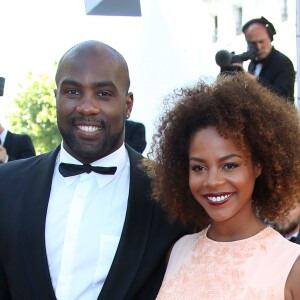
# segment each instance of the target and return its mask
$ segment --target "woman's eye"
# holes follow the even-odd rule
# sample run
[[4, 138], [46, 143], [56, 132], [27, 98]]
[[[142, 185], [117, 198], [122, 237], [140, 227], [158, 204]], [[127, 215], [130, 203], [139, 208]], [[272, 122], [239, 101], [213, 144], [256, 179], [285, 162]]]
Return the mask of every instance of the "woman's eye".
[[229, 169], [227, 170], [233, 169], [238, 167], [238, 164], [234, 163], [227, 163], [224, 165], [224, 169]]
[[198, 165], [196, 166], [192, 166], [191, 169], [196, 172], [201, 172], [205, 170], [205, 167]]

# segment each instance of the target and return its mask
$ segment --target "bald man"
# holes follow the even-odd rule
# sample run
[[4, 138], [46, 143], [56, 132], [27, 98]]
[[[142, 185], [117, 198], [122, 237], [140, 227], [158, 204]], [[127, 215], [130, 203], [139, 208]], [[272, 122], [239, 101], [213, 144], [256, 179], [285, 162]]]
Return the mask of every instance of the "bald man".
[[64, 54], [58, 65], [56, 76], [56, 91], [57, 121], [63, 142], [53, 151], [27, 160], [11, 162], [0, 167], [0, 299], [28, 300], [79, 299], [83, 300], [104, 299], [115, 300], [128, 299], [155, 299], [165, 272], [165, 257], [174, 241], [188, 231], [177, 224], [169, 224], [160, 206], [151, 199], [151, 182], [139, 166], [143, 156], [124, 143], [125, 132], [124, 127], [125, 122], [130, 116], [133, 104], [133, 94], [129, 92], [130, 82], [127, 63], [121, 54], [109, 46], [98, 41], [85, 41], [73, 47]]
[[251, 42], [255, 44], [257, 50], [256, 57], [252, 59], [248, 67], [248, 71], [259, 81], [259, 83], [268, 88], [272, 91], [285, 98], [290, 102], [294, 103], [295, 70], [291, 61], [286, 55], [275, 49], [273, 45], [272, 46], [273, 36], [277, 33], [272, 23], [263, 17], [255, 19], [249, 20], [242, 28], [245, 38], [248, 43]]

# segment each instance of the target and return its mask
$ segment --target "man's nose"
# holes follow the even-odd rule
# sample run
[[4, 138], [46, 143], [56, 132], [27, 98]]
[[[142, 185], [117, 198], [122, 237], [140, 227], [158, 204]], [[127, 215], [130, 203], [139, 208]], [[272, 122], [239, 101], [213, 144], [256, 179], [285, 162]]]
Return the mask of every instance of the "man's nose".
[[79, 113], [88, 115], [91, 114], [95, 114], [99, 113], [100, 109], [99, 101], [92, 95], [91, 94], [87, 94], [83, 96], [79, 102], [76, 109]]
[[263, 48], [263, 45], [260, 43], [256, 43], [256, 49], [259, 50]]

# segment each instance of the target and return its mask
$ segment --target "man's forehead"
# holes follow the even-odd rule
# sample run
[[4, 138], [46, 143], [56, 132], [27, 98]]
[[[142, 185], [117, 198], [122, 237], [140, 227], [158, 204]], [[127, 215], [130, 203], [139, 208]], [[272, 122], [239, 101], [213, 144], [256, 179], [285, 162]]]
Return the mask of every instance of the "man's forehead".
[[61, 64], [58, 70], [57, 79], [60, 80], [64, 77], [71, 77], [75, 75], [75, 74], [83, 76], [87, 76], [88, 74], [93, 75], [104, 75], [110, 77], [117, 77], [120, 72], [122, 72], [120, 65], [117, 61], [107, 58], [99, 56], [84, 56], [80, 55], [78, 56], [72, 56], [64, 60]]
[[267, 33], [267, 31], [266, 27], [262, 24], [257, 22], [258, 23], [254, 23], [250, 25], [249, 26], [246, 30], [247, 33], [253, 32], [257, 32], [258, 31]]
[[104, 80], [111, 80], [115, 77], [116, 81], [121, 81], [121, 85], [125, 84], [125, 88], [128, 89], [130, 84], [128, 69], [126, 61], [120, 53], [105, 44], [99, 43], [93, 43], [89, 44], [80, 44], [76, 46], [71, 49], [64, 55], [59, 63], [56, 76], [56, 81], [58, 85], [60, 80], [68, 73], [81, 71], [87, 74], [105, 74], [109, 77]]

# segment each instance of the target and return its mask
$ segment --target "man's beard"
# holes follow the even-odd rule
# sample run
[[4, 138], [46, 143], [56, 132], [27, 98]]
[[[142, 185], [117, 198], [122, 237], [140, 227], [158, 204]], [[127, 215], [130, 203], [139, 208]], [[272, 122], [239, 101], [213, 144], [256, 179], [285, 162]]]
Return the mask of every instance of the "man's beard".
[[283, 235], [285, 236], [290, 234], [291, 233], [296, 229], [299, 224], [300, 220], [294, 220], [293, 222], [286, 224], [288, 225], [277, 226], [277, 228], [278, 232], [279, 232]]
[[100, 140], [78, 140], [73, 131], [71, 130], [65, 130], [60, 126], [58, 125], [61, 134], [64, 142], [68, 145], [69, 149], [71, 149], [73, 153], [69, 153], [75, 156], [79, 160], [88, 161], [92, 162], [98, 160], [112, 152], [112, 148], [114, 150], [122, 137], [123, 132], [124, 128], [119, 132], [114, 134], [110, 134], [110, 129], [106, 123], [104, 127], [103, 125], [101, 130], [102, 130], [101, 134], [102, 136]]

